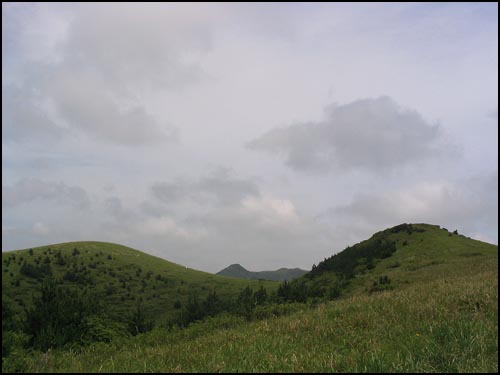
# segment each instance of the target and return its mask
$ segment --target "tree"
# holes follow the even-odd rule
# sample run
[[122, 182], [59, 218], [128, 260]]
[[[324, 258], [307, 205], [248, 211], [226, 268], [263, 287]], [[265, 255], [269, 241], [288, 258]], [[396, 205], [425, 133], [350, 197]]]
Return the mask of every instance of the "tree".
[[134, 336], [138, 334], [144, 333], [150, 331], [154, 325], [153, 321], [147, 318], [140, 303], [137, 302], [136, 309], [129, 320], [128, 324], [129, 332]]
[[214, 289], [213, 291], [208, 294], [203, 304], [204, 311], [204, 315], [207, 316], [213, 316], [217, 314], [223, 310], [223, 305], [222, 301], [217, 295]]
[[80, 342], [87, 332], [87, 328], [86, 323], [89, 317], [97, 314], [100, 311], [99, 304], [96, 304], [97, 298], [86, 291], [64, 289], [59, 282], [52, 278], [46, 278], [42, 284], [40, 294], [33, 299], [32, 307], [26, 310], [26, 315], [25, 332], [31, 336], [30, 343], [33, 347], [44, 351], [52, 347], [60, 347], [72, 342]]
[[285, 280], [278, 288], [277, 294], [278, 298], [282, 300], [283, 301], [290, 300], [291, 298], [291, 287], [290, 283]]
[[253, 297], [253, 292], [249, 285], [241, 291], [238, 297], [237, 302], [238, 303], [237, 312], [248, 320], [250, 321], [253, 310], [255, 307], [255, 301]]
[[254, 294], [254, 299], [257, 305], [261, 305], [265, 303], [267, 299], [267, 293], [266, 289], [262, 286], [260, 286], [260, 287]]
[[194, 321], [201, 319], [203, 316], [203, 312], [201, 304], [199, 302], [196, 294], [191, 294], [188, 299], [188, 301], [183, 312], [182, 317], [182, 325], [186, 325]]

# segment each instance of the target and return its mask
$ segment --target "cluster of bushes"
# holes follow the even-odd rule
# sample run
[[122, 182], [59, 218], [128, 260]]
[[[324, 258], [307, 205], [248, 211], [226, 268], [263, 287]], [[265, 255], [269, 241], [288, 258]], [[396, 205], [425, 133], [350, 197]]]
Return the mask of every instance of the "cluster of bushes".
[[280, 303], [287, 302], [294, 302], [305, 303], [309, 301], [320, 301], [333, 300], [339, 298], [350, 281], [343, 275], [336, 275], [325, 280], [317, 281], [316, 280], [308, 281], [304, 279], [297, 279], [290, 282], [285, 281], [278, 288], [276, 297], [276, 302]]
[[191, 294], [188, 298], [187, 302], [183, 307], [179, 300], [174, 302], [174, 307], [179, 310], [176, 316], [169, 322], [170, 327], [175, 325], [184, 327], [193, 322], [218, 315], [222, 313], [228, 313], [234, 315], [241, 316], [248, 320], [252, 319], [254, 311], [258, 306], [262, 306], [269, 303], [275, 302], [275, 296], [269, 296], [265, 288], [261, 286], [258, 290], [254, 291], [251, 287], [247, 286], [245, 289], [241, 290], [239, 294], [236, 298], [220, 297], [215, 290], [211, 291], [204, 299], [200, 299], [196, 294]]

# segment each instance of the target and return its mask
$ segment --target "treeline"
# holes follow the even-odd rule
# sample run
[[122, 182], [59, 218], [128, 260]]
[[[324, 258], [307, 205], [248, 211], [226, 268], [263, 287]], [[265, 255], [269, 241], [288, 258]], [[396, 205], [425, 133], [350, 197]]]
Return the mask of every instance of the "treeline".
[[325, 272], [333, 272], [347, 279], [351, 278], [357, 273], [361, 273], [367, 270], [373, 269], [378, 261], [391, 256], [396, 250], [396, 242], [377, 237], [360, 243], [352, 247], [348, 246], [345, 250], [326, 259], [317, 265], [313, 265], [311, 272], [304, 276], [311, 279]]
[[[74, 349], [97, 342], [109, 342], [147, 332], [154, 328], [154, 322], [148, 315], [141, 304], [137, 303], [136, 308], [128, 315], [119, 320], [107, 313], [105, 306], [99, 301], [103, 299], [90, 288], [70, 288], [63, 281], [48, 276], [43, 281], [39, 290], [29, 307], [25, 307], [23, 316], [14, 313], [4, 299], [2, 299], [2, 363], [10, 357], [12, 353], [20, 353], [32, 349], [45, 351], [51, 348], [69, 348]], [[246, 286], [235, 298], [222, 297], [214, 290], [203, 298], [192, 293], [183, 307], [179, 301], [175, 302], [178, 312], [163, 328], [186, 327], [191, 323], [224, 313], [243, 316], [247, 321], [287, 313], [291, 309], [274, 307], [279, 300], [276, 293], [269, 294], [263, 286], [256, 290]]]

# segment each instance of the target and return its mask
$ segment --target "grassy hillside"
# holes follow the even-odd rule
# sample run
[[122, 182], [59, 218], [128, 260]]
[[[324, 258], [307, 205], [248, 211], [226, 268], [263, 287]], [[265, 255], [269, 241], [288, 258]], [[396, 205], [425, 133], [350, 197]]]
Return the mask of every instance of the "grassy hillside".
[[314, 266], [311, 272], [292, 282], [292, 286], [305, 286], [310, 294], [331, 295], [332, 299], [342, 296], [348, 296], [371, 293], [384, 290], [401, 288], [405, 286], [449, 277], [480, 274], [486, 267], [498, 264], [498, 247], [490, 244], [468, 238], [458, 233], [454, 233], [435, 225], [421, 224], [404, 224], [376, 233], [369, 239], [352, 246]]
[[192, 325], [187, 330], [174, 332], [155, 331], [116, 346], [110, 345], [89, 348], [78, 354], [62, 351], [55, 351], [29, 359], [28, 371], [39, 372], [315, 372], [498, 372], [498, 285], [497, 271], [490, 268], [477, 275], [435, 280], [392, 291], [346, 298], [301, 311], [291, 316], [268, 319], [248, 324], [238, 320], [216, 319]]
[[285, 268], [281, 268], [277, 270], [273, 271], [249, 271], [239, 264], [233, 264], [218, 272], [217, 275], [239, 278], [248, 279], [259, 279], [266, 280], [279, 281], [292, 280], [301, 276], [308, 272], [304, 270], [297, 268], [291, 269]]
[[103, 303], [116, 317], [132, 312], [140, 301], [145, 313], [159, 324], [165, 323], [187, 301], [189, 296], [195, 294], [201, 299], [214, 290], [222, 297], [238, 295], [239, 291], [249, 285], [255, 289], [262, 285], [270, 291], [275, 290], [278, 284], [268, 281], [242, 280], [215, 275], [187, 268], [121, 245], [101, 242], [71, 242], [2, 253], [2, 297], [13, 311], [22, 312], [24, 305], [29, 305], [33, 294], [39, 291], [41, 281], [46, 275], [49, 266], [53, 276], [62, 279], [65, 285], [80, 289], [88, 288], [100, 295]]
[[[431, 225], [421, 224], [404, 224], [375, 234], [370, 238], [318, 263], [311, 272], [289, 283], [281, 284], [275, 300], [252, 310], [251, 322], [241, 316], [224, 314], [190, 324], [186, 329], [158, 327], [145, 334], [121, 339], [107, 344], [98, 343], [75, 350], [56, 349], [46, 353], [34, 352], [22, 354], [22, 370], [34, 372], [498, 372], [498, 247], [468, 238]], [[289, 303], [305, 297], [305, 303]]]

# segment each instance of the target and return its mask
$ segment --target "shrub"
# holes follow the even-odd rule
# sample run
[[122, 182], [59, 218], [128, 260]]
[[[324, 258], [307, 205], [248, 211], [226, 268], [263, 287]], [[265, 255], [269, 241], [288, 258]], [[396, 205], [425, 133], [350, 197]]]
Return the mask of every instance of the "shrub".
[[46, 264], [46, 263], [38, 266], [30, 264], [24, 262], [21, 267], [20, 269], [20, 273], [28, 277], [34, 278], [39, 280], [52, 275], [52, 270], [50, 264]]

